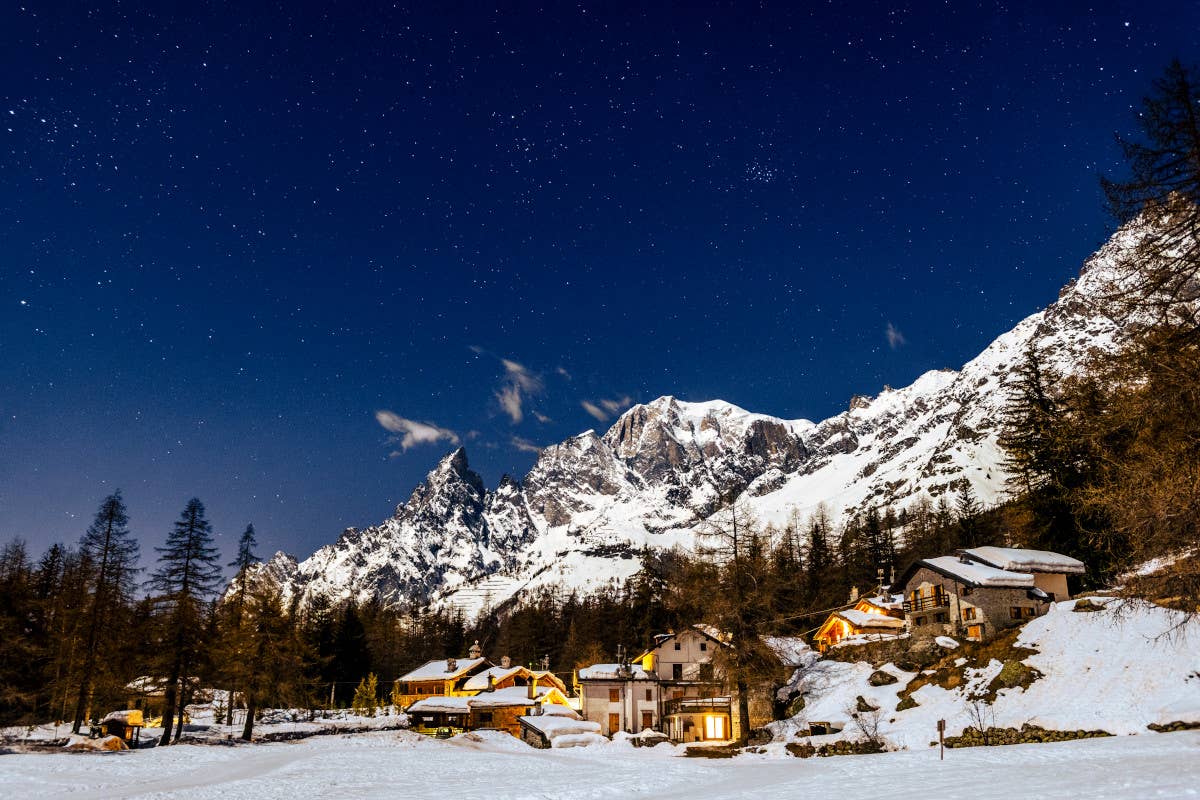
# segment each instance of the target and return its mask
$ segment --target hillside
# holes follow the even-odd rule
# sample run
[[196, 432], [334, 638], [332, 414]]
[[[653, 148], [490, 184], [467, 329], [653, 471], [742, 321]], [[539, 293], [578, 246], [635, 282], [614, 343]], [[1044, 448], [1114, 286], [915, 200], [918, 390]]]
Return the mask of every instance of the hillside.
[[[892, 747], [921, 749], [937, 738], [937, 720], [946, 719], [948, 737], [976, 724], [969, 696], [995, 693], [991, 705], [979, 707], [987, 724], [1001, 728], [1034, 725], [1050, 730], [1102, 730], [1115, 735], [1151, 733], [1147, 726], [1179, 722], [1200, 723], [1200, 628], [1194, 620], [1185, 630], [1176, 628], [1185, 619], [1181, 613], [1146, 604], [1100, 599], [1103, 611], [1075, 612], [1075, 600], [1054, 604], [1048, 613], [1025, 624], [1006, 655], [1006, 662], [992, 656], [979, 665], [966, 644], [945, 653], [950, 666], [930, 675], [906, 671], [891, 663], [880, 665], [815, 658], [795, 676], [791, 688], [804, 696], [804, 708], [791, 720], [772, 724], [778, 738], [791, 741], [801, 740], [813, 720], [847, 725], [841, 734], [813, 738], [816, 743], [860, 736], [848, 713], [857, 707], [859, 697], [881, 710], [879, 732]], [[998, 688], [994, 683], [1008, 661], [1017, 661], [1038, 673], [1026, 687]], [[878, 667], [898, 680], [890, 685], [872, 686], [868, 680]], [[897, 706], [907, 694], [917, 706], [898, 711]], [[1025, 671], [1009, 666], [1008, 675]]]

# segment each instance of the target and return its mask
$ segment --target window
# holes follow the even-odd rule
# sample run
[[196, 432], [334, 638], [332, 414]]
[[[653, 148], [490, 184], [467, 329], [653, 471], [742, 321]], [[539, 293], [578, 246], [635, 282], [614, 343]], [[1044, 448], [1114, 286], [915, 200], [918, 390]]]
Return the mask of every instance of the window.
[[915, 619], [915, 625], [920, 626], [924, 626], [927, 622], [927, 618], [924, 616], [920, 616]]
[[699, 679], [709, 681], [713, 679], [713, 665], [710, 663], [703, 663], [699, 665]]
[[484, 725], [488, 725], [492, 724], [493, 718], [492, 712], [480, 712], [478, 715], [478, 720], [479, 724]]
[[1010, 607], [1010, 618], [1014, 620], [1019, 620], [1025, 618], [1030, 618], [1034, 616], [1034, 609], [1030, 607]]
[[707, 649], [707, 642], [704, 641], [700, 642], [699, 647], [700, 651], [706, 651]]
[[681, 643], [677, 641], [674, 644], [674, 650], [676, 651], [680, 651], [681, 649]]
[[609, 688], [608, 692], [609, 702], [614, 703], [620, 702], [620, 693], [618, 688]]
[[949, 623], [950, 620], [948, 612], [940, 612], [935, 615], [935, 621], [938, 623], [942, 623], [944, 624]]
[[1027, 618], [1031, 618], [1035, 616], [1035, 609], [1032, 607], [1022, 607], [1023, 615]]
[[678, 663], [672, 665], [672, 680], [683, 680], [683, 665]]
[[652, 701], [652, 690], [648, 688], [645, 691], [645, 701]]
[[977, 619], [977, 609], [973, 607], [964, 607], [962, 613], [962, 618], [966, 621], [971, 621]]

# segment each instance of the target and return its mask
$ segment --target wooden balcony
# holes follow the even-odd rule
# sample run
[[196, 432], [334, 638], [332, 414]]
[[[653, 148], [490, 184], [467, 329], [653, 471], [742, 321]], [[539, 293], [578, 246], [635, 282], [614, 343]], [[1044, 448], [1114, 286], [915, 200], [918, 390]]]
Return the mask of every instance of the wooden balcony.
[[949, 594], [938, 593], [933, 595], [907, 599], [903, 603], [903, 609], [905, 613], [916, 613], [933, 610], [941, 609], [949, 607]]
[[680, 713], [696, 713], [709, 712], [730, 713], [732, 699], [728, 696], [699, 698], [693, 697], [675, 698], [664, 702], [663, 713], [667, 716]]

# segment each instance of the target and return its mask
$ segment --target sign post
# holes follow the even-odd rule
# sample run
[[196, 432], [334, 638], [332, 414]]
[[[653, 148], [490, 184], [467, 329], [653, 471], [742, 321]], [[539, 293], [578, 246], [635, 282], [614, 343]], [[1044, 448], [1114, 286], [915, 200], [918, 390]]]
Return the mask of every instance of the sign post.
[[944, 734], [946, 727], [946, 722], [943, 718], [937, 721], [937, 728], [939, 735], [940, 756], [940, 760], [944, 760]]

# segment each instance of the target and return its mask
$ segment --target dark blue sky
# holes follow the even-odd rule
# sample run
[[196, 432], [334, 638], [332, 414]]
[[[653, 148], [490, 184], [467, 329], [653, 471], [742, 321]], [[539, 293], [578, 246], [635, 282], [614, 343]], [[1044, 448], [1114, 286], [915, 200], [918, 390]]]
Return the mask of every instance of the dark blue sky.
[[626, 404], [669, 394], [697, 400], [719, 397], [766, 414], [819, 419], [844, 409], [850, 395], [908, 383], [927, 368], [959, 366], [1017, 320], [1049, 302], [1108, 231], [1096, 174], [1121, 170], [1112, 132], [1129, 129], [1139, 97], [1173, 56], [1194, 61], [1200, 13], [1197, 3], [881, 5], [835, 2], [808, 10], [793, 4], [681, 6], [652, 11], [591, 5], [509, 11], [474, 5], [412, 11], [339, 5], [196, 4], [194, 11], [33, 3], [3, 11], [0, 38], [0, 541], [23, 535], [34, 548], [79, 537], [104, 493], [121, 486], [145, 549], [160, 541], [190, 495], [203, 498], [226, 549], [247, 521], [256, 522], [265, 552], [279, 547], [304, 555], [350, 526], [383, 519], [456, 439], [490, 484], [533, 463], [531, 449], [594, 426]]

